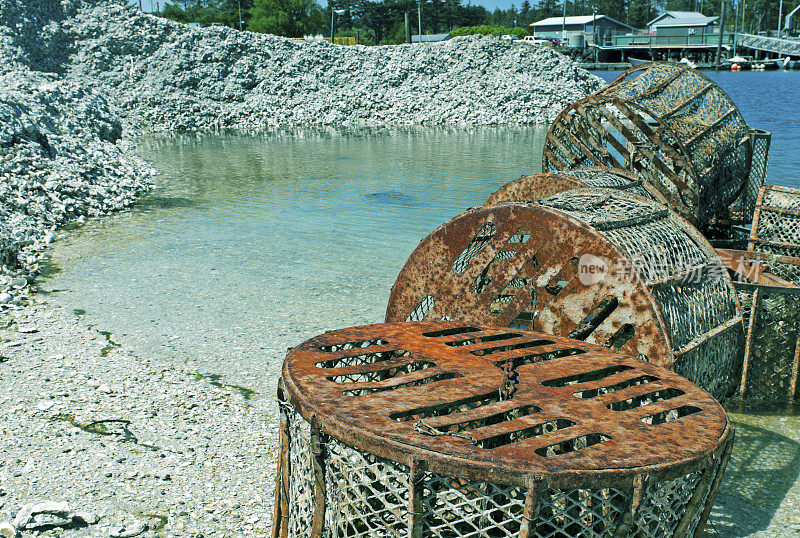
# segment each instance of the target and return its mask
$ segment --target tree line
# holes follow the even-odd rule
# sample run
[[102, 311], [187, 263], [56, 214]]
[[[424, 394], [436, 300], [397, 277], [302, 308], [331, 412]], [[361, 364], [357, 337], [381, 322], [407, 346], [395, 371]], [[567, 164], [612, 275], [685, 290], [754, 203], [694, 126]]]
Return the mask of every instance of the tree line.
[[[779, 0], [567, 0], [540, 0], [535, 5], [526, 0], [505, 10], [497, 9], [491, 12], [482, 6], [458, 0], [330, 0], [324, 9], [314, 0], [172, 0], [155, 14], [184, 23], [219, 24], [251, 31], [294, 37], [317, 34], [329, 36], [332, 10], [336, 10], [336, 36], [359, 36], [361, 44], [369, 45], [401, 43], [405, 41], [405, 18], [408, 13], [410, 34], [418, 34], [418, 10], [421, 10], [423, 34], [454, 32], [458, 28], [487, 26], [530, 29], [529, 24], [550, 17], [561, 17], [565, 11], [567, 16], [600, 14], [608, 16], [635, 28], [644, 28], [661, 10], [699, 11], [708, 16], [720, 16], [722, 1], [728, 2], [726, 10], [726, 29], [733, 30], [735, 24], [741, 31], [753, 33], [777, 29]], [[783, 0], [783, 16], [795, 7], [800, 0]]]

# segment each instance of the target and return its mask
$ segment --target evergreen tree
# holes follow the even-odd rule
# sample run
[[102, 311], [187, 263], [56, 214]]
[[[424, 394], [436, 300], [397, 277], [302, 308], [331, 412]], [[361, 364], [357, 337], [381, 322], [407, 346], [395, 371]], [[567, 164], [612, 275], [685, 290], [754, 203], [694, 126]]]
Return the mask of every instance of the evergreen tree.
[[323, 28], [323, 17], [322, 12], [314, 0], [255, 0], [254, 5], [249, 11], [250, 18], [247, 24], [247, 29], [254, 32], [269, 33], [290, 37], [300, 37], [304, 35], [320, 33]]
[[519, 15], [519, 19], [518, 24], [522, 27], [527, 27], [530, 23], [535, 21], [530, 20], [531, 16], [531, 5], [529, 0], [523, 0], [520, 8]]

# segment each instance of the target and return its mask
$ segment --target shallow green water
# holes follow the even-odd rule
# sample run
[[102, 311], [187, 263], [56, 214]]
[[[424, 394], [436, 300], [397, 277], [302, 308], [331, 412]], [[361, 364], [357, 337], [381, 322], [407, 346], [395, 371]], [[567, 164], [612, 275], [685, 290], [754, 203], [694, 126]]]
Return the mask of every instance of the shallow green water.
[[51, 258], [61, 271], [46, 280], [45, 289], [66, 291], [51, 294], [51, 300], [85, 312], [85, 321], [115, 333], [115, 340], [144, 352], [182, 360], [190, 358], [202, 372], [225, 375], [227, 382], [271, 392], [285, 349], [325, 330], [358, 324], [382, 322], [390, 288], [406, 258], [422, 237], [469, 206], [481, 205], [496, 188], [524, 173], [538, 172], [545, 128], [521, 128], [364, 130], [360, 131], [314, 130], [255, 138], [145, 139], [139, 153], [164, 173], [156, 179], [159, 185], [134, 211], [102, 219], [70, 233], [51, 250]]

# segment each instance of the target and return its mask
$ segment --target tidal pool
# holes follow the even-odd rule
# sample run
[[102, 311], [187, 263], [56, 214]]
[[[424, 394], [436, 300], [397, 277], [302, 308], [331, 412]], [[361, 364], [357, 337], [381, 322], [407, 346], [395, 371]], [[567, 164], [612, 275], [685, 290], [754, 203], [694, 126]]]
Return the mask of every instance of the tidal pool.
[[115, 334], [115, 340], [138, 351], [182, 361], [189, 358], [204, 373], [223, 374], [227, 382], [271, 394], [286, 348], [329, 329], [382, 321], [390, 288], [404, 262], [418, 241], [446, 220], [471, 206], [481, 205], [496, 188], [524, 173], [539, 172], [545, 127], [526, 128], [341, 130], [329, 129], [274, 134], [261, 137], [220, 137], [143, 139], [139, 153], [159, 169], [158, 186], [130, 212], [97, 220], [66, 234], [52, 249], [49, 260], [61, 270], [47, 280], [43, 288], [59, 291], [51, 299], [83, 314], [85, 321]]

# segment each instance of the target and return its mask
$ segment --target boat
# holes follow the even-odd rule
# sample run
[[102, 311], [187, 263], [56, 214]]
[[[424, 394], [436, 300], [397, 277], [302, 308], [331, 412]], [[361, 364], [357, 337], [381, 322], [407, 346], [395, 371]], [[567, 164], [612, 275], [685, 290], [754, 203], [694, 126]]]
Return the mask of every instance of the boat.
[[651, 62], [653, 60], [646, 60], [629, 57], [628, 62], [634, 67]]
[[724, 61], [730, 66], [731, 71], [756, 70], [775, 69], [780, 67], [782, 63], [782, 60], [769, 59], [759, 60], [752, 59], [751, 57], [735, 56]]

